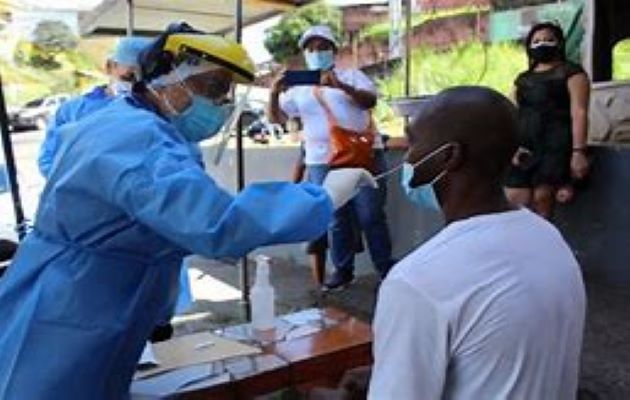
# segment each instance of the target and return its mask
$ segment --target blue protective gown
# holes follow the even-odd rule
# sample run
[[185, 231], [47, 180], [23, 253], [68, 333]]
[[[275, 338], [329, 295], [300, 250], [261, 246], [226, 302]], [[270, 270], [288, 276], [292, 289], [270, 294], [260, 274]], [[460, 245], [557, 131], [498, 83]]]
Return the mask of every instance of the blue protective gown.
[[45, 138], [41, 146], [38, 160], [38, 164], [41, 174], [47, 178], [51, 168], [55, 155], [59, 149], [61, 142], [59, 132], [59, 128], [68, 123], [77, 121], [109, 104], [115, 98], [106, 92], [106, 86], [97, 86], [87, 93], [73, 98], [64, 103], [59, 107], [54, 115], [48, 122]]
[[63, 129], [64, 140], [41, 198], [34, 229], [21, 244], [12, 264], [0, 284], [0, 399], [77, 399], [108, 400], [125, 398], [142, 348], [178, 281], [178, 271], [184, 255], [195, 253], [211, 258], [241, 256], [257, 247], [277, 243], [299, 242], [314, 239], [325, 232], [333, 214], [333, 205], [323, 188], [309, 184], [269, 183], [252, 184], [234, 197], [217, 186], [198, 163], [188, 143], [168, 122], [130, 98], [119, 98], [107, 107]]
[[[116, 98], [108, 93], [105, 85], [95, 87], [89, 92], [71, 99], [60, 106], [48, 124], [45, 138], [41, 146], [38, 161], [38, 165], [41, 173], [44, 177], [48, 178], [55, 156], [61, 147], [62, 137], [60, 128], [66, 124], [78, 121], [86, 116], [103, 108]], [[172, 299], [171, 304], [167, 305], [162, 316], [158, 322], [159, 325], [167, 324], [174, 314], [182, 313], [188, 310], [193, 302], [190, 284], [188, 277], [188, 270], [187, 263], [184, 263], [180, 271], [180, 283], [178, 292], [173, 294], [176, 298]], [[202, 162], [201, 154], [198, 161]]]

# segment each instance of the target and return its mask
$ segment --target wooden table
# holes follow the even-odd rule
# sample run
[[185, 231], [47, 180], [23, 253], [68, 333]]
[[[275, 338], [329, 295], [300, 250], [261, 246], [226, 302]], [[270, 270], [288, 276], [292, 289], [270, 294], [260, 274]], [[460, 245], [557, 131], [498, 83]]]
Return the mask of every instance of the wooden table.
[[291, 338], [263, 346], [263, 353], [256, 356], [244, 357], [224, 362], [223, 369], [229, 373], [230, 379], [226, 381], [212, 381], [199, 384], [178, 392], [177, 399], [247, 399], [293, 386], [314, 382], [336, 383], [346, 370], [371, 364], [371, 346], [372, 340], [371, 329], [369, 325], [337, 309], [329, 308], [323, 310], [323, 315], [328, 323], [315, 332], [295, 338]]

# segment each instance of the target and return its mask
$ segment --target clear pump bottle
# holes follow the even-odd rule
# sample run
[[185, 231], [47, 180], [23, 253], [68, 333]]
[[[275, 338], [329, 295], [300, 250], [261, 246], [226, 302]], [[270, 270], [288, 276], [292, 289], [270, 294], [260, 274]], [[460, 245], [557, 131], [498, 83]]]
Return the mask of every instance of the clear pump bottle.
[[269, 331], [275, 328], [275, 291], [270, 282], [269, 275], [269, 264], [270, 258], [263, 255], [256, 256], [256, 277], [255, 282], [251, 290], [252, 330], [260, 332]]

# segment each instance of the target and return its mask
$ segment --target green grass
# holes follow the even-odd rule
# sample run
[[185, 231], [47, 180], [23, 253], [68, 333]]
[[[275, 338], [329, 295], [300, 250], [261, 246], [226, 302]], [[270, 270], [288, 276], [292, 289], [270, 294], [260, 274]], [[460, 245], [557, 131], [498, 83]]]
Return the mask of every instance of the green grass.
[[[439, 51], [426, 47], [414, 49], [412, 55], [411, 95], [434, 94], [449, 87], [461, 85], [481, 85], [491, 87], [508, 96], [512, 90], [513, 82], [517, 75], [526, 68], [526, 57], [522, 47], [513, 43], [502, 43], [487, 45], [477, 42], [459, 44], [447, 51]], [[382, 97], [375, 113], [376, 120], [392, 135], [402, 135], [402, 120], [394, 116], [387, 100], [402, 96], [404, 92], [404, 65], [400, 65], [388, 78], [378, 82], [379, 90]]]
[[630, 80], [630, 39], [626, 39], [618, 43], [615, 47], [613, 53], [613, 80]]
[[[58, 56], [57, 60], [62, 64], [60, 69], [50, 71], [25, 65], [21, 65], [0, 61], [0, 72], [3, 82], [5, 99], [8, 106], [19, 106], [33, 99], [53, 94], [63, 93], [78, 94], [100, 81], [105, 81], [104, 75], [98, 71], [94, 63], [88, 58], [79, 52], [70, 52]], [[96, 79], [85, 79], [77, 80], [74, 74], [78, 71], [85, 71], [95, 75]]]

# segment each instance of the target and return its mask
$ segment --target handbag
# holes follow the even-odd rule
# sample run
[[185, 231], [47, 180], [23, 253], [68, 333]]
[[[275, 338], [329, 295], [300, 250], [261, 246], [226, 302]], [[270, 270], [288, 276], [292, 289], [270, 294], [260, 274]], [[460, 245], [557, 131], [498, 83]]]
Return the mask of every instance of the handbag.
[[320, 86], [316, 86], [312, 89], [314, 95], [326, 113], [330, 140], [330, 147], [329, 160], [328, 164], [331, 169], [342, 168], [363, 168], [374, 173], [375, 163], [373, 147], [375, 138], [374, 127], [374, 123], [371, 114], [369, 116], [369, 124], [367, 128], [364, 132], [359, 132], [341, 127], [328, 105], [323, 98], [322, 92]]

